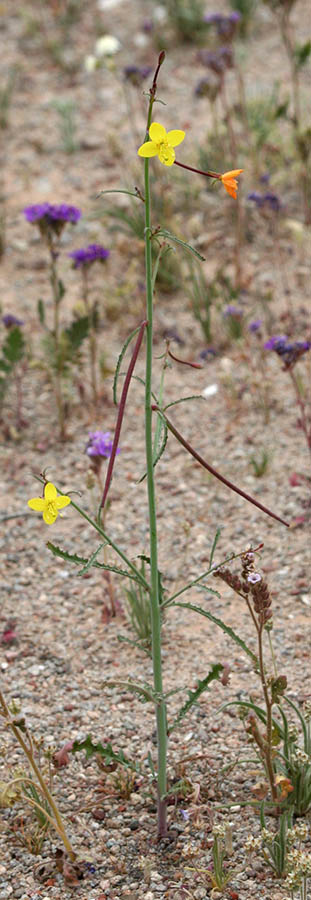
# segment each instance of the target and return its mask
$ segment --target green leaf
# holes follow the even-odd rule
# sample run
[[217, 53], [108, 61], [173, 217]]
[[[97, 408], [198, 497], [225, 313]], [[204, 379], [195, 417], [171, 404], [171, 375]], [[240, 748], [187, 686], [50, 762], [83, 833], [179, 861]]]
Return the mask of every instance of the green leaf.
[[296, 46], [294, 51], [296, 64], [298, 68], [302, 68], [307, 61], [310, 55], [311, 51], [311, 40], [307, 40], [304, 44]]
[[173, 241], [185, 249], [189, 251], [202, 261], [205, 261], [205, 257], [204, 257], [194, 248], [188, 243], [180, 239], [175, 235], [170, 232], [166, 229], [161, 228], [159, 231], [157, 230], [154, 236], [156, 238], [161, 236], [168, 239]]
[[70, 326], [64, 329], [64, 334], [68, 342], [70, 353], [70, 358], [73, 358], [80, 348], [83, 342], [87, 336], [89, 331], [89, 316], [84, 316], [73, 321]]
[[288, 99], [282, 103], [278, 104], [275, 111], [274, 116], [275, 120], [279, 119], [280, 118], [285, 118], [287, 114], [289, 103], [289, 99]]
[[221, 533], [221, 529], [222, 528], [218, 527], [215, 533], [215, 535], [212, 546], [211, 551], [209, 562], [209, 568], [213, 567], [212, 566], [214, 556], [215, 552]]
[[65, 295], [66, 289], [63, 282], [62, 282], [60, 278], [58, 281], [58, 302], [62, 302], [61, 301]]
[[37, 308], [39, 320], [41, 325], [44, 326], [45, 324], [45, 310], [43, 300], [40, 298], [38, 301]]
[[7, 337], [3, 344], [2, 351], [4, 359], [9, 365], [11, 371], [17, 363], [23, 358], [25, 351], [25, 341], [21, 330], [17, 325], [9, 330]]
[[[161, 434], [163, 433], [162, 441], [158, 443], [158, 448], [154, 447], [153, 452], [153, 468], [154, 468], [163, 454], [167, 443], [168, 435], [168, 430], [165, 422], [162, 418], [162, 428], [160, 432], [159, 439], [161, 438]], [[147, 476], [147, 472], [146, 471], [136, 483], [138, 484], [142, 483]]]
[[118, 687], [122, 690], [137, 694], [142, 698], [144, 702], [158, 703], [158, 697], [151, 686], [148, 685], [144, 686], [131, 681], [113, 680], [106, 680], [104, 683], [104, 687]]
[[133, 647], [134, 647], [139, 650], [146, 654], [148, 657], [152, 658], [151, 650], [144, 646], [143, 647], [143, 642], [132, 640], [122, 635], [117, 635], [117, 638], [119, 642], [126, 643]]
[[256, 655], [234, 631], [231, 627], [226, 625], [223, 621], [214, 616], [213, 614], [202, 608], [189, 603], [173, 602], [170, 606], [185, 608], [198, 613], [207, 618], [219, 627], [250, 657], [255, 665], [258, 666], [258, 659]]
[[114, 752], [112, 748], [111, 743], [107, 743], [105, 747], [100, 741], [94, 745], [90, 734], [84, 741], [80, 742], [77, 740], [73, 743], [72, 752], [75, 753], [85, 750], [86, 754], [86, 759], [88, 759], [94, 755], [97, 754], [105, 758], [108, 764], [115, 762], [136, 772], [140, 770], [137, 763], [132, 763], [124, 754], [122, 750]]
[[190, 395], [171, 402], [164, 407], [163, 408], [163, 412], [166, 412], [169, 408], [179, 404], [180, 403], [186, 402], [191, 400], [198, 399], [203, 400], [204, 398], [202, 394], [198, 395]]
[[[75, 554], [71, 554], [68, 552], [63, 550], [50, 542], [47, 542], [47, 547], [53, 554], [53, 555], [78, 565], [88, 566], [89, 560]], [[140, 583], [138, 578], [130, 572], [121, 569], [116, 566], [111, 566], [104, 563], [100, 563], [96, 560], [91, 563], [92, 566], [124, 576]], [[101, 547], [106, 546], [103, 543]], [[80, 571], [78, 575], [82, 574]]]
[[218, 663], [213, 665], [212, 668], [208, 674], [203, 680], [199, 680], [197, 686], [194, 691], [188, 691], [188, 699], [178, 712], [177, 716], [172, 725], [168, 730], [169, 735], [179, 724], [204, 691], [208, 688], [209, 684], [214, 680], [219, 680], [220, 674], [224, 668], [222, 664]]
[[124, 344], [119, 355], [115, 371], [113, 386], [113, 401], [116, 406], [117, 404], [117, 390], [118, 376], [119, 378], [121, 364], [126, 351], [129, 344], [135, 336], [139, 331], [141, 326], [137, 326], [137, 328], [129, 335]]
[[93, 566], [97, 556], [102, 549], [107, 544], [100, 544], [99, 546], [94, 552], [83, 567], [77, 574], [80, 576], [84, 575], [89, 569], [92, 565]]

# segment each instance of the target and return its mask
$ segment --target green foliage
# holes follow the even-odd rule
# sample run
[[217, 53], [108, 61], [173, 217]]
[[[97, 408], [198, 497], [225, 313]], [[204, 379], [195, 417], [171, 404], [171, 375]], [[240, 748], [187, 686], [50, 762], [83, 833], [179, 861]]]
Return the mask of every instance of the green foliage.
[[82, 345], [89, 332], [89, 316], [84, 316], [73, 320], [69, 326], [61, 331], [58, 337], [57, 345], [53, 333], [49, 331], [44, 335], [43, 344], [45, 351], [45, 360], [47, 364], [47, 368], [57, 372], [61, 377], [68, 377], [72, 366], [77, 366], [81, 364], [81, 352]]
[[235, 10], [239, 12], [241, 16], [241, 20], [239, 26], [239, 32], [243, 38], [247, 37], [252, 20], [256, 11], [257, 4], [257, 0], [230, 0], [230, 4], [233, 10]]
[[61, 148], [66, 154], [70, 155], [76, 152], [80, 147], [76, 134], [75, 105], [72, 100], [56, 100], [52, 103], [59, 115], [59, 121], [61, 144]]
[[77, 753], [85, 751], [86, 759], [90, 759], [92, 756], [97, 755], [105, 760], [108, 766], [112, 765], [116, 763], [135, 772], [139, 772], [139, 767], [138, 763], [134, 763], [125, 756], [122, 750], [114, 752], [110, 743], [108, 743], [104, 746], [101, 742], [94, 744], [90, 735], [88, 735], [86, 739], [81, 742], [77, 740], [74, 743], [72, 749], [72, 753]]
[[131, 579], [136, 580], [134, 575], [130, 572], [121, 569], [116, 566], [98, 562], [97, 555], [104, 545], [102, 544], [89, 559], [65, 551], [55, 545], [49, 541], [47, 544], [48, 549], [53, 553], [53, 555], [83, 567], [77, 575], [83, 575], [92, 566], [103, 569], [109, 572], [112, 572]]
[[200, 325], [205, 339], [208, 343], [212, 343], [212, 324], [211, 317], [213, 301], [218, 297], [217, 281], [213, 281], [209, 284], [207, 284], [203, 273], [200, 267], [195, 268], [192, 264], [189, 268], [190, 284], [190, 289], [189, 291], [193, 314]]
[[[126, 603], [129, 619], [132, 627], [143, 649], [149, 649], [151, 645], [151, 616], [149, 592], [141, 584], [125, 589]], [[141, 559], [140, 573], [145, 577], [145, 560]]]
[[10, 66], [6, 80], [0, 88], [0, 129], [4, 130], [8, 128], [9, 124], [9, 115], [12, 97], [16, 81], [17, 69], [15, 66]]
[[284, 103], [280, 103], [279, 96], [279, 86], [274, 84], [271, 92], [264, 95], [260, 94], [247, 102], [247, 114], [248, 122], [255, 148], [257, 152], [263, 149], [268, 140], [272, 143], [276, 119], [280, 117], [280, 109], [284, 108]]
[[285, 810], [279, 818], [276, 832], [270, 832], [266, 827], [266, 822], [264, 812], [264, 804], [262, 804], [260, 818], [261, 830], [261, 834], [263, 845], [263, 855], [270, 866], [278, 877], [284, 877], [286, 870], [287, 854], [289, 846], [288, 843], [288, 831], [292, 826], [292, 815], [290, 811]]
[[219, 680], [220, 676], [223, 671], [223, 665], [219, 663], [212, 665], [212, 668], [208, 674], [204, 679], [198, 681], [197, 685], [194, 691], [188, 691], [188, 699], [179, 711], [175, 720], [168, 730], [169, 735], [180, 723], [190, 710], [194, 704], [196, 704], [202, 693], [209, 689], [210, 683], [214, 680]]
[[294, 56], [296, 64], [297, 69], [301, 68], [305, 65], [309, 58], [311, 53], [311, 40], [307, 40], [304, 44], [298, 45], [295, 48]]
[[253, 455], [250, 459], [250, 462], [253, 468], [255, 477], [260, 479], [266, 472], [269, 464], [270, 454], [265, 450], [261, 450], [261, 457], [256, 459]]
[[205, 7], [202, 0], [166, 0], [166, 6], [170, 22], [180, 40], [189, 43], [196, 43], [201, 39], [205, 29], [205, 25], [203, 18]]
[[2, 403], [11, 378], [14, 377], [15, 372], [18, 365], [25, 356], [26, 346], [24, 337], [20, 327], [14, 326], [8, 330], [8, 332], [2, 345], [2, 355], [0, 358], [0, 407]]

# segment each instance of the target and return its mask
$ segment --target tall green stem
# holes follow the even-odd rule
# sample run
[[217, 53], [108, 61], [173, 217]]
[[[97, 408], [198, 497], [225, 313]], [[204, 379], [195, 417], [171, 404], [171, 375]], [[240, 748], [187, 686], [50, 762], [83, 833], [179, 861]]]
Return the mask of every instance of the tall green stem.
[[[158, 792], [158, 838], [164, 837], [167, 833], [167, 809], [165, 796], [167, 788], [166, 762], [167, 744], [166, 705], [162, 697], [161, 618], [158, 571], [156, 503], [154, 479], [153, 456], [151, 392], [152, 388], [153, 323], [153, 293], [151, 239], [149, 162], [147, 158], [144, 165], [145, 173], [145, 253], [146, 275], [146, 305], [147, 309], [146, 344], [145, 399], [145, 439], [148, 497], [151, 585], [151, 595], [152, 650], [154, 689], [158, 696], [157, 713], [158, 778], [157, 782]], [[154, 96], [151, 94], [148, 113], [147, 132], [150, 126]]]

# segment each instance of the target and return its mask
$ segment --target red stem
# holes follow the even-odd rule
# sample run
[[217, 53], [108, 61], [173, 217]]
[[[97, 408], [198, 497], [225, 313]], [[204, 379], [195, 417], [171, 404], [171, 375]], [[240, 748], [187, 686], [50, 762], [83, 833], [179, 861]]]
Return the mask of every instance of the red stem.
[[200, 464], [225, 485], [261, 510], [287, 527], [289, 527], [289, 524], [266, 507], [258, 502], [248, 494], [239, 488], [230, 481], [221, 475], [216, 469], [206, 462], [188, 442], [182, 436], [159, 407], [153, 404], [152, 409], [159, 412], [164, 418], [169, 429], [177, 439]]
[[118, 446], [122, 423], [127, 395], [131, 379], [138, 355], [142, 341], [145, 328], [148, 323], [145, 319], [141, 324], [128, 370], [125, 379], [121, 395], [118, 414], [111, 455], [109, 461], [101, 504], [101, 508], [104, 508], [112, 478], [114, 463]]

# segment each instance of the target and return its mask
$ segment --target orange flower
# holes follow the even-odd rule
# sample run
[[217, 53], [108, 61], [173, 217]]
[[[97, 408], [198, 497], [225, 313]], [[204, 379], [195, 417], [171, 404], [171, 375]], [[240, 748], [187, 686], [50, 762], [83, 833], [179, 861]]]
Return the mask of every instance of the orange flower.
[[235, 170], [229, 171], [221, 175], [220, 178], [227, 192], [235, 199], [237, 195], [238, 184], [236, 179], [243, 171], [243, 169], [239, 169]]
[[288, 794], [294, 790], [293, 786], [290, 781], [286, 776], [278, 775], [275, 778], [275, 785], [281, 787], [281, 794], [279, 795], [279, 799], [282, 800], [287, 798]]

